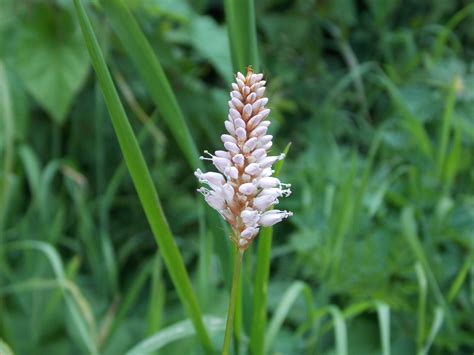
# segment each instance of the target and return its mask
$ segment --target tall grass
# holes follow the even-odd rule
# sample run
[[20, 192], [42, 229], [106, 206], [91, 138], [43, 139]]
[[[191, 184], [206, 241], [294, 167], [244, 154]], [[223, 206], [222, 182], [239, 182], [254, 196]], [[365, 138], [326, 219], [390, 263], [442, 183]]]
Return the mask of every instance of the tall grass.
[[173, 236], [160, 203], [159, 198], [139, 146], [114, 86], [90, 22], [80, 0], [76, 0], [74, 3], [86, 44], [104, 96], [120, 146], [147, 218], [176, 289], [186, 311], [193, 323], [203, 346], [208, 352], [212, 352], [213, 347], [202, 320], [202, 315], [181, 255], [174, 241]]

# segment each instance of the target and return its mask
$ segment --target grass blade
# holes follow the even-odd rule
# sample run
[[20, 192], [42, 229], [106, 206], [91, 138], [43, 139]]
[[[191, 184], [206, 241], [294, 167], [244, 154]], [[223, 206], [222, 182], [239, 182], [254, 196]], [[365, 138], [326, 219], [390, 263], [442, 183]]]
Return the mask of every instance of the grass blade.
[[[270, 261], [273, 229], [270, 227], [263, 228], [258, 239], [258, 245], [256, 269], [254, 287], [253, 310], [253, 315], [250, 342], [250, 348], [253, 354], [262, 354], [264, 350], [265, 338], [265, 332], [267, 317], [267, 296], [270, 267]], [[275, 167], [275, 176], [278, 176], [283, 164], [284, 160], [280, 160]], [[290, 143], [285, 147], [284, 152], [286, 157], [292, 144]]]
[[335, 328], [334, 328], [336, 347], [336, 353], [339, 355], [348, 355], [347, 338], [347, 329], [344, 317], [339, 308], [333, 306], [329, 306], [329, 311], [333, 318]]
[[292, 306], [300, 294], [304, 296], [308, 310], [308, 314], [312, 317], [313, 311], [313, 299], [311, 289], [304, 283], [300, 281], [296, 281], [289, 287], [283, 296], [277, 308], [266, 332], [265, 337], [264, 352], [258, 352], [254, 349], [251, 348], [252, 354], [264, 354], [268, 353], [282, 325]]
[[63, 263], [57, 251], [49, 244], [41, 241], [25, 240], [26, 241], [14, 242], [6, 245], [7, 248], [13, 250], [35, 250], [44, 254], [48, 260], [62, 292], [68, 310], [73, 320], [73, 323], [77, 330], [83, 346], [87, 349], [87, 353], [94, 354], [98, 354], [97, 348], [92, 336], [91, 329], [95, 329], [93, 317], [90, 308], [81, 298], [83, 296], [78, 296], [78, 291], [71, 288], [72, 283], [68, 282], [66, 278]]
[[462, 266], [449, 290], [447, 298], [448, 302], [450, 303], [455, 299], [464, 283], [469, 271], [470, 267], [473, 265], [474, 261], [474, 251], [470, 251], [472, 252], [466, 257], [465, 261]]
[[90, 21], [80, 0], [75, 0], [74, 2], [78, 18], [91, 59], [104, 95], [105, 101], [124, 157], [142, 205], [174, 285], [187, 314], [192, 321], [202, 345], [207, 351], [212, 352], [212, 344], [203, 323], [200, 309], [181, 255], [176, 245], [159, 200], [158, 194], [155, 188], [137, 141], [117, 93], [96, 38]]
[[235, 72], [244, 70], [246, 66], [251, 65], [257, 71], [259, 71], [259, 63], [256, 31], [255, 10], [254, 0], [245, 0], [241, 1], [231, 0], [225, 0], [224, 4], [228, 29], [229, 40], [231, 48], [232, 60], [233, 67]]
[[417, 352], [421, 351], [425, 334], [426, 307], [427, 295], [427, 281], [425, 273], [419, 261], [415, 266], [416, 273], [419, 287], [418, 303], [417, 326]]
[[[13, 107], [5, 68], [2, 62], [0, 60], [0, 117], [2, 117], [3, 135], [2, 133], [3, 146], [0, 150], [3, 154], [2, 172], [0, 174], [0, 245], [2, 241], [4, 223], [6, 216], [10, 198], [12, 178], [13, 178], [14, 150], [14, 118]], [[0, 261], [2, 258], [0, 254]]]
[[173, 91], [160, 63], [154, 53], [150, 44], [141, 30], [138, 24], [126, 5], [123, 0], [102, 0], [101, 3], [104, 7], [109, 20], [113, 28], [133, 61], [138, 72], [145, 84], [157, 108], [161, 113], [181, 150], [192, 168], [201, 167], [202, 162], [198, 159], [199, 155], [190, 132], [187, 126]]
[[424, 347], [420, 353], [420, 355], [424, 355], [428, 354], [428, 352], [433, 342], [443, 323], [444, 317], [444, 312], [442, 308], [440, 307], [436, 307], [435, 311], [435, 315], [433, 321], [432, 326], [428, 335], [426, 343]]
[[[142, 355], [151, 353], [160, 349], [172, 342], [195, 335], [195, 331], [190, 320], [185, 320], [176, 323], [162, 330], [150, 337], [142, 341], [127, 352], [126, 355]], [[204, 316], [204, 323], [209, 332], [212, 333], [223, 331], [225, 326], [225, 319], [209, 316]]]
[[380, 333], [382, 348], [382, 355], [390, 355], [390, 309], [388, 305], [377, 301], [376, 306], [379, 324]]
[[419, 240], [415, 218], [413, 209], [411, 207], [407, 207], [402, 211], [401, 218], [401, 225], [403, 233], [417, 260], [422, 266], [424, 272], [426, 273], [428, 282], [433, 290], [433, 293], [437, 303], [442, 307], [447, 319], [447, 321], [450, 331], [454, 331], [450, 316], [448, 307], [427, 257], [426, 256], [423, 246]]
[[401, 123], [403, 128], [409, 132], [419, 147], [421, 152], [426, 156], [431, 159], [433, 158], [433, 147], [429, 138], [429, 136], [423, 124], [413, 115], [398, 88], [388, 77], [384, 75], [379, 76], [380, 83], [387, 91], [389, 93], [393, 103], [403, 118]]
[[[175, 95], [158, 59], [151, 46], [126, 4], [123, 0], [102, 0], [101, 3], [104, 7], [110, 23], [133, 61], [138, 72], [145, 84], [157, 108], [163, 117], [188, 163], [192, 169], [199, 168], [204, 170], [203, 163], [199, 158], [199, 154], [179, 106]], [[228, 262], [230, 254], [227, 241], [221, 238], [221, 222], [212, 215], [210, 226], [212, 231], [218, 241], [216, 248], [223, 268], [226, 281], [230, 285], [231, 273], [231, 263]], [[200, 204], [204, 203], [200, 200]]]
[[456, 83], [461, 80], [459, 77], [455, 77], [449, 86], [443, 114], [441, 124], [439, 136], [439, 147], [437, 157], [437, 170], [438, 176], [440, 179], [446, 164], [446, 157], [448, 149], [448, 144], [451, 127], [452, 123], [453, 115], [456, 99]]

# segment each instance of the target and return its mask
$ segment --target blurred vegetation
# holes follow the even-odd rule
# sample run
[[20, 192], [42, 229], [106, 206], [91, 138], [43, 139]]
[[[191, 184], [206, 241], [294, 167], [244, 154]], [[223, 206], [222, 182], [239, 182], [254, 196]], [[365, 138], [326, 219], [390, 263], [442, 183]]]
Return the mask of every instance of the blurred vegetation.
[[[310, 1], [256, 0], [257, 31], [261, 67], [267, 78], [277, 152], [293, 142], [281, 174], [284, 180], [292, 183], [293, 195], [281, 204], [295, 215], [274, 230], [269, 293], [270, 330], [278, 330], [266, 350], [276, 354], [337, 353], [347, 329], [348, 354], [378, 354], [388, 346], [394, 354], [468, 354], [474, 349], [474, 36], [474, 4], [469, 1], [362, 0]], [[149, 336], [173, 324], [163, 336], [165, 343], [175, 335], [182, 339], [163, 347], [162, 354], [199, 353], [188, 323], [177, 323], [185, 318], [123, 161], [70, 0], [1, 0], [0, 13], [0, 353], [45, 354], [91, 353], [84, 343], [89, 337], [102, 354], [121, 354]], [[161, 197], [161, 201], [209, 322], [225, 317], [228, 294], [222, 261], [211, 251], [220, 243], [208, 235], [192, 170], [175, 141], [98, 2], [87, 3], [99, 41]], [[127, 2], [164, 68], [199, 150], [218, 148], [226, 112], [232, 69], [223, 5], [218, 0], [135, 0]], [[251, 298], [244, 299], [243, 332], [250, 333]], [[251, 252], [247, 253], [244, 270], [249, 278], [255, 267]], [[329, 312], [307, 320], [307, 307]], [[217, 344], [223, 332], [212, 335]], [[279, 329], [277, 315], [284, 315]], [[243, 295], [253, 294], [248, 286]]]

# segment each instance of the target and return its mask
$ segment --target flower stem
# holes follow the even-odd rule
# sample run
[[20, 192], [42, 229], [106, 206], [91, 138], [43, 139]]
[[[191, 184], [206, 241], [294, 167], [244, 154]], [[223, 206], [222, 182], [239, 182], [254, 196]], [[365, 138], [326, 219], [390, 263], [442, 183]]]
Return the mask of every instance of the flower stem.
[[235, 309], [237, 298], [237, 293], [239, 282], [243, 253], [244, 252], [237, 248], [234, 259], [234, 267], [232, 283], [231, 292], [229, 303], [227, 318], [225, 334], [222, 355], [228, 355], [232, 336], [232, 330], [234, 322]]

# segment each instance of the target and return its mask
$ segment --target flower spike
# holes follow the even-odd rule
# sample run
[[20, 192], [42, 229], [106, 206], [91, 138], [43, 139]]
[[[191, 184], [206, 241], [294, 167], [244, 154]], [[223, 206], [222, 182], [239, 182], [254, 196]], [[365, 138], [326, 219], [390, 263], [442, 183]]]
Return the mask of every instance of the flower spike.
[[256, 237], [260, 227], [271, 226], [292, 215], [292, 212], [270, 209], [274, 205], [279, 202], [278, 198], [291, 195], [290, 184], [281, 183], [279, 179], [273, 176], [272, 164], [284, 158], [284, 154], [269, 157], [268, 152], [272, 145], [272, 136], [266, 133], [270, 124], [268, 118], [270, 110], [265, 107], [269, 100], [264, 96], [266, 83], [263, 79], [263, 74], [255, 74], [249, 66], [245, 77], [240, 71], [237, 75], [230, 94], [228, 119], [224, 122], [227, 133], [221, 136], [225, 150], [219, 150], [212, 154], [205, 150], [208, 157], [200, 157], [204, 160], [210, 160], [219, 172], [208, 172], [204, 173], [198, 169], [195, 174], [199, 181], [209, 186], [197, 190], [203, 194], [206, 201], [212, 208], [216, 209], [225, 220], [231, 225], [233, 232], [231, 239], [241, 251], [245, 250]]

